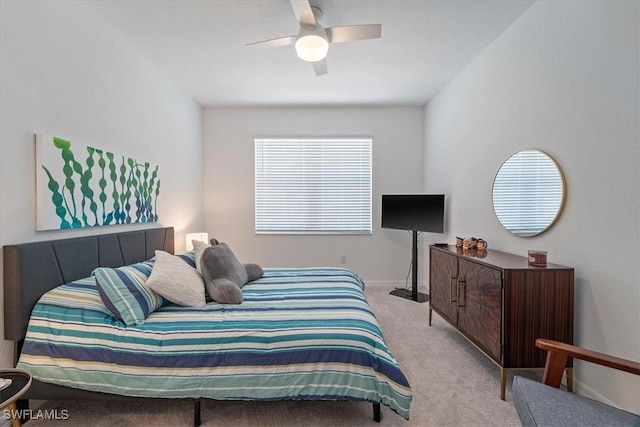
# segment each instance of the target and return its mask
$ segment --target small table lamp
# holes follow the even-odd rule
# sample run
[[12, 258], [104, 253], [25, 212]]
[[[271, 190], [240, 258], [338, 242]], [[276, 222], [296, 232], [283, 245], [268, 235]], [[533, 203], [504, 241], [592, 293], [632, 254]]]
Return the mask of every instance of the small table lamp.
[[195, 240], [203, 242], [208, 243], [209, 239], [208, 234], [207, 232], [199, 232], [195, 233], [187, 233], [186, 236], [186, 251], [190, 251], [193, 250], [193, 245], [192, 241]]

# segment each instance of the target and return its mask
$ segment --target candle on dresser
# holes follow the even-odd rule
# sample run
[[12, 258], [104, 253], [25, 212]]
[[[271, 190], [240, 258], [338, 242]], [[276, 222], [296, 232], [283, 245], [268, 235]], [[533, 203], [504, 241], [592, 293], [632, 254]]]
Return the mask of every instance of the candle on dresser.
[[535, 250], [529, 250], [528, 255], [529, 265], [536, 267], [547, 267], [547, 251]]

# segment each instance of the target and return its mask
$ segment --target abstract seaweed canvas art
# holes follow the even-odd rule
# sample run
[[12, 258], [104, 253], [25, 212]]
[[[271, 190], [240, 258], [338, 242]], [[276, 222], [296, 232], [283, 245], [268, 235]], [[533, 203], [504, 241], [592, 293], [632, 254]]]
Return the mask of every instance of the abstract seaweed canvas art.
[[140, 161], [134, 158], [52, 136], [36, 134], [37, 230], [66, 229], [135, 223], [158, 222], [157, 201], [160, 191], [159, 167], [146, 161]]

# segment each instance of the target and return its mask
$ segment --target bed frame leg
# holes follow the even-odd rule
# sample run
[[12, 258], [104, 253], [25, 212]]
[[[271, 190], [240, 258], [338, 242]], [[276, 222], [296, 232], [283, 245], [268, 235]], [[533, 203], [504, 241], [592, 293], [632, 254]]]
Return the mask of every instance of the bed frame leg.
[[199, 427], [201, 423], [201, 403], [200, 399], [196, 399], [195, 401], [194, 399], [194, 427]]
[[381, 422], [382, 416], [380, 403], [378, 402], [374, 402], [373, 405], [373, 418], [375, 422]]

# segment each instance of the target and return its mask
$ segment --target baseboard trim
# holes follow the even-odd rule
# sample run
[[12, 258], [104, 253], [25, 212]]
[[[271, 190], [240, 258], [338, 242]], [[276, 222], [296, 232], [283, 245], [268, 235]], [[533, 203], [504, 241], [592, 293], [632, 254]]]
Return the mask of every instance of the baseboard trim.
[[406, 287], [404, 282], [396, 281], [381, 281], [365, 280], [365, 286], [368, 287], [388, 287], [391, 289], [393, 289], [397, 287], [402, 287], [402, 288]]
[[620, 407], [591, 388], [578, 380], [574, 376], [574, 391], [575, 393], [586, 397], [603, 403], [618, 409], [622, 409]]
[[[411, 289], [411, 283], [406, 283], [403, 281], [383, 281], [365, 280], [365, 287], [377, 288], [382, 287], [387, 287], [390, 291], [399, 288], [403, 289], [406, 288]], [[428, 289], [423, 282], [418, 282], [418, 288], [420, 292], [428, 293]]]

